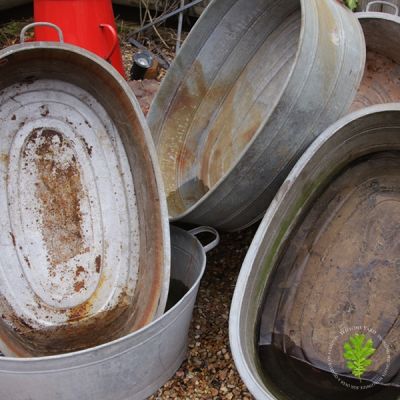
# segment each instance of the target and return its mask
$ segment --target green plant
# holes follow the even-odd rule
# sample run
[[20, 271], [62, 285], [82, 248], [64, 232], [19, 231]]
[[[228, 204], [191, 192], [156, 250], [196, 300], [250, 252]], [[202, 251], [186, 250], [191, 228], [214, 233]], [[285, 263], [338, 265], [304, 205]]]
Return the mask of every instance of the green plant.
[[346, 366], [351, 370], [353, 375], [361, 380], [362, 375], [366, 372], [366, 368], [372, 364], [372, 360], [370, 358], [376, 350], [373, 346], [372, 339], [366, 340], [366, 335], [357, 333], [349, 338], [349, 341], [344, 344], [344, 357], [347, 361]]
[[344, 0], [344, 2], [348, 8], [349, 8], [353, 11], [357, 8], [358, 2], [358, 0]]

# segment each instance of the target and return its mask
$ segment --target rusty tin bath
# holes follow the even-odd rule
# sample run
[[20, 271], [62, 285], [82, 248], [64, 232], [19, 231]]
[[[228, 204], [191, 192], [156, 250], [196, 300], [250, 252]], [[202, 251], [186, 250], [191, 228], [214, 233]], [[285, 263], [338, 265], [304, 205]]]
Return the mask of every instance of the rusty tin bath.
[[293, 164], [313, 139], [324, 129], [347, 111], [354, 97], [363, 73], [365, 58], [365, 47], [363, 34], [357, 18], [347, 9], [334, 0], [321, 1], [317, 0], [218, 0], [210, 4], [190, 34], [164, 80], [149, 112], [148, 122], [156, 144], [167, 197], [170, 219], [214, 226], [224, 230], [238, 230], [251, 224], [261, 217]]
[[366, 12], [380, 12], [392, 14], [396, 15], [398, 14], [398, 10], [400, 6], [400, 0], [383, 0], [385, 1], [377, 0], [360, 0], [357, 7], [357, 11]]
[[[136, 332], [108, 344], [84, 351], [56, 356], [26, 359], [0, 358], [0, 398], [10, 400], [93, 400], [144, 400], [165, 383], [177, 370], [186, 356], [189, 327], [197, 293], [206, 264], [206, 253], [218, 244], [219, 240], [218, 234], [210, 228], [199, 228], [191, 233], [175, 227], [171, 227], [172, 264], [171, 269], [171, 278], [182, 283], [189, 290], [166, 313], [142, 329]], [[193, 235], [204, 231], [211, 232], [217, 237], [214, 241], [203, 248], [201, 244]]]
[[[400, 177], [400, 104], [389, 104], [369, 107], [346, 116], [333, 125], [318, 137], [297, 163], [272, 202], [256, 234], [243, 264], [233, 298], [230, 315], [230, 343], [235, 363], [245, 384], [256, 398], [269, 400], [306, 398], [312, 400], [322, 398], [327, 393], [305, 393], [300, 384], [291, 380], [297, 370], [276, 368], [274, 372], [287, 380], [285, 386], [264, 370], [257, 350], [261, 340], [281, 339], [287, 354], [301, 348], [303, 361], [319, 366], [318, 361], [330, 366], [330, 345], [343, 327], [366, 326], [377, 331], [390, 347], [393, 364], [381, 375], [387, 384], [395, 379], [400, 384], [397, 368], [399, 327], [398, 306], [399, 287], [398, 260], [400, 255], [398, 243]], [[349, 398], [394, 399], [399, 396], [384, 397], [381, 393], [353, 392], [347, 388]], [[379, 346], [373, 357], [373, 367], [381, 367], [386, 363], [385, 346]], [[291, 320], [274, 317], [279, 307], [288, 307]], [[314, 380], [313, 386], [335, 376], [330, 371]], [[313, 242], [296, 242], [298, 235], [305, 235]], [[285, 269], [285, 261], [289, 259], [295, 269]], [[346, 174], [352, 175], [356, 182], [348, 184]], [[321, 213], [313, 223], [309, 220], [316, 217], [315, 211]], [[331, 358], [336, 362], [336, 353]], [[335, 381], [338, 387], [347, 390]], [[309, 378], [304, 375], [303, 383]], [[292, 326], [299, 323], [298, 329]]]
[[78, 350], [104, 343], [141, 328], [163, 313], [169, 284], [170, 251], [167, 209], [153, 144], [145, 120], [137, 102], [127, 84], [108, 63], [80, 48], [60, 43], [25, 43], [0, 51], [0, 203], [3, 211], [0, 217], [0, 295], [0, 349], [4, 354], [12, 356], [31, 356], [48, 355]]
[[354, 111], [367, 106], [400, 101], [400, 17], [396, 15], [392, 15], [380, 12], [363, 12], [356, 14], [360, 22], [364, 33], [366, 44], [366, 66], [363, 78], [354, 101], [350, 109]]

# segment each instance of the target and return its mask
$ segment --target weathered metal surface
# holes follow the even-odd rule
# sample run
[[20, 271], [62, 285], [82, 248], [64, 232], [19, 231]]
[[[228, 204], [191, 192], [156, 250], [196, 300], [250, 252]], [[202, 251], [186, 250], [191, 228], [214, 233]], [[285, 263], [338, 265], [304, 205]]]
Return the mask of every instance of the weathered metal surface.
[[[369, 4], [376, 0], [360, 0], [358, 4], [357, 11], [359, 11], [363, 12], [368, 10], [370, 12], [380, 12], [392, 14], [396, 14], [396, 7], [400, 7], [400, 0], [387, 0], [381, 1], [371, 4]], [[392, 3], [395, 7], [389, 5]], [[387, 3], [391, 3], [388, 5]]]
[[152, 142], [142, 113], [128, 86], [109, 64], [77, 47], [60, 44], [30, 43], [7, 48], [0, 53], [0, 205], [4, 211], [0, 216], [0, 241], [2, 248], [0, 255], [0, 350], [7, 355], [32, 356], [55, 354], [77, 350], [104, 343], [140, 328], [163, 313], [168, 292], [170, 256], [167, 212]]
[[310, 142], [327, 126], [348, 110], [362, 76], [365, 59], [364, 39], [358, 21], [350, 11], [335, 1], [303, 0], [278, 1], [274, 0], [223, 0], [212, 2], [190, 34], [164, 80], [149, 112], [148, 122], [156, 144], [165, 186], [171, 219], [215, 226], [225, 230], [236, 230], [251, 224], [262, 216], [290, 168]]
[[176, 371], [186, 356], [188, 332], [196, 296], [206, 263], [205, 252], [198, 240], [189, 233], [171, 226], [172, 263], [171, 278], [183, 283], [189, 290], [175, 305], [162, 316], [142, 329], [118, 340], [96, 348], [80, 352], [43, 358], [27, 359], [0, 358], [0, 398], [10, 400], [78, 400], [141, 400], [147, 398], [167, 381]]
[[[333, 342], [343, 328], [368, 327], [382, 336], [392, 351], [392, 363], [380, 383], [400, 382], [398, 374], [398, 354], [396, 348], [400, 334], [398, 309], [399, 287], [398, 240], [400, 179], [398, 174], [400, 158], [400, 104], [376, 105], [359, 111], [342, 118], [318, 137], [295, 166], [269, 208], [256, 234], [242, 267], [232, 302], [230, 318], [230, 343], [235, 363], [246, 385], [257, 399], [305, 398], [315, 400], [326, 395], [306, 393], [290, 378], [296, 375], [295, 371], [274, 371], [286, 377], [286, 383], [283, 387], [264, 370], [257, 353], [257, 346], [268, 342], [293, 358], [300, 359], [329, 372], [327, 364], [336, 366], [342, 349], [329, 350], [332, 343], [340, 347], [342, 341]], [[386, 346], [380, 346], [374, 355], [372, 369], [379, 372], [386, 359]], [[378, 393], [376, 398], [395, 399]], [[332, 378], [338, 387], [349, 391]], [[351, 399], [358, 393], [347, 392]], [[344, 372], [335, 368], [337, 375]]]
[[354, 102], [351, 107], [352, 111], [371, 105], [394, 102], [400, 101], [400, 17], [395, 16], [378, 12], [374, 13], [370, 12], [356, 14], [360, 22], [364, 32], [366, 43], [367, 52], [365, 72]]

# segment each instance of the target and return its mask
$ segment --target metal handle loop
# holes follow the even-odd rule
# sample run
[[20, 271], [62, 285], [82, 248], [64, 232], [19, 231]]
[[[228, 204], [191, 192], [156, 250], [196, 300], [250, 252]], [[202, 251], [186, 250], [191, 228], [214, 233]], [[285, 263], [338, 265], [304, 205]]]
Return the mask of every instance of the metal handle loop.
[[58, 34], [59, 38], [59, 42], [62, 43], [64, 42], [64, 39], [62, 31], [57, 25], [47, 22], [35, 22], [25, 26], [21, 31], [20, 36], [20, 42], [23, 43], [25, 42], [25, 35], [28, 30], [35, 27], [39, 26], [43, 26], [50, 27], [56, 30]]
[[366, 7], [366, 12], [370, 12], [371, 6], [376, 5], [383, 5], [391, 7], [394, 9], [394, 15], [399, 15], [399, 7], [396, 5], [388, 1], [380, 0], [376, 0], [369, 2]]
[[203, 248], [206, 253], [210, 251], [216, 247], [219, 244], [220, 240], [220, 236], [218, 232], [218, 231], [213, 228], [205, 226], [201, 226], [193, 229], [188, 232], [194, 236], [195, 236], [201, 233], [206, 233], [204, 232], [212, 233], [215, 237], [215, 239], [211, 242], [203, 247]]

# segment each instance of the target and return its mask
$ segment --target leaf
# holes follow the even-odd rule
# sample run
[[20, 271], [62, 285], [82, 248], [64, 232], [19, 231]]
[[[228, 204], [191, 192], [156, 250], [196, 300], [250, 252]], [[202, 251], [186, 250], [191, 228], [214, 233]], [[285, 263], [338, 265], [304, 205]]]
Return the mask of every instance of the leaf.
[[358, 0], [346, 0], [344, 1], [347, 7], [353, 11], [357, 8], [358, 4]]
[[348, 342], [344, 343], [344, 351], [343, 356], [345, 360], [347, 360], [346, 366], [352, 371], [352, 375], [360, 379], [370, 365], [372, 365], [372, 360], [368, 359], [375, 353], [376, 350], [373, 346], [373, 341], [370, 339], [366, 340], [365, 334], [359, 334], [357, 333], [349, 338]]

